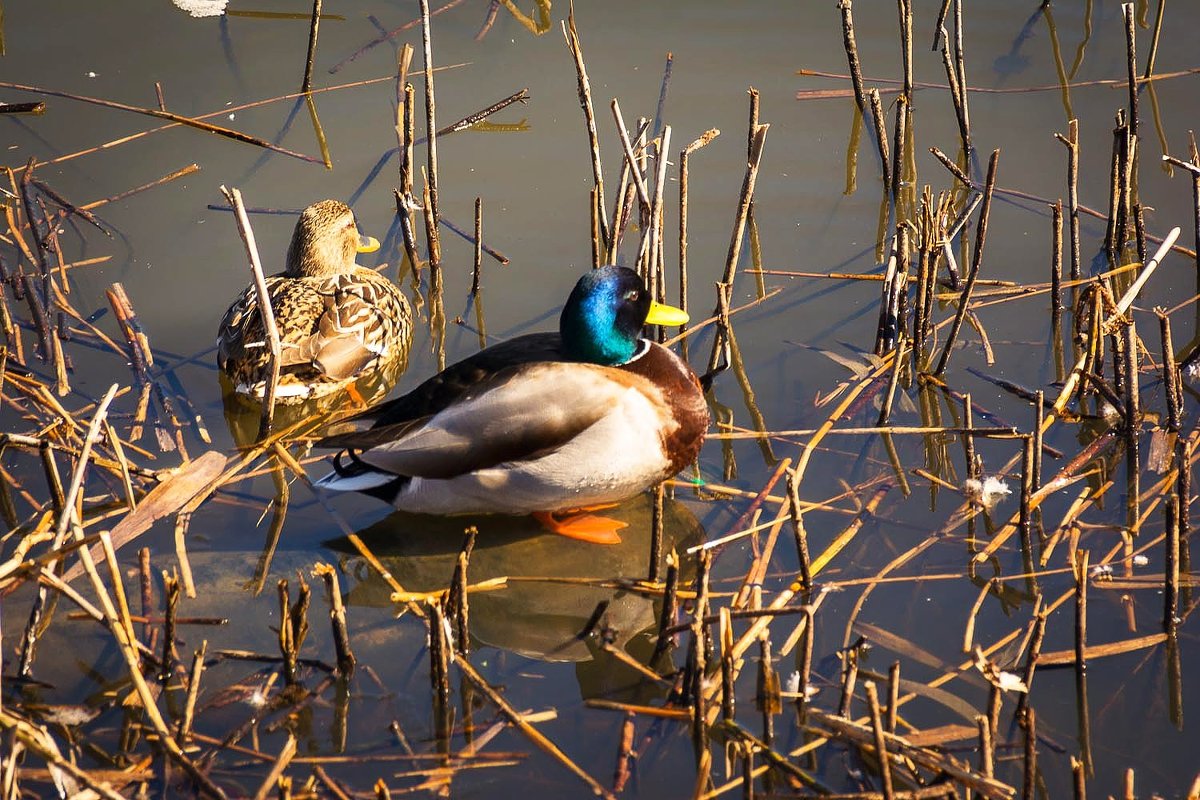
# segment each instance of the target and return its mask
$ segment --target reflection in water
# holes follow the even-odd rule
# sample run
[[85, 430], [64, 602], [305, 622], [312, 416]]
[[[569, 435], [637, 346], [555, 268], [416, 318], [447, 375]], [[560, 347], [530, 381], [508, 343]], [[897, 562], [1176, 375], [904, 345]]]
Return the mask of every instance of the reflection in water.
[[[368, 371], [356, 380], [315, 398], [301, 399], [294, 397], [279, 398], [274, 407], [273, 426], [276, 431], [288, 429], [309, 418], [315, 422], [343, 418], [359, 412], [380, 401], [389, 393], [406, 367], [408, 353], [406, 348], [398, 352], [397, 357]], [[219, 374], [226, 425], [235, 443], [242, 448], [257, 442], [261, 402], [234, 391], [233, 383], [225, 374]], [[325, 429], [327, 433], [337, 432], [332, 426]]]
[[[575, 662], [582, 695], [645, 701], [653, 686], [640, 687], [641, 695], [620, 695], [622, 688], [644, 684], [637, 672], [602, 647], [607, 641], [644, 665], [650, 661], [654, 647], [653, 637], [642, 634], [654, 629], [659, 615], [659, 599], [622, 588], [598, 585], [605, 580], [645, 578], [650, 547], [652, 497], [646, 492], [604, 513], [630, 525], [622, 531], [621, 544], [594, 546], [548, 533], [532, 517], [492, 516], [439, 517], [396, 512], [358, 534], [406, 590], [418, 592], [445, 590], [450, 584], [465, 527], [474, 526], [480, 531], [468, 566], [469, 584], [507, 576], [506, 588], [470, 593], [469, 620], [472, 643], [494, 646], [542, 661]], [[664, 552], [681, 551], [703, 540], [704, 529], [685, 503], [668, 498], [664, 505]], [[392, 606], [389, 587], [364, 565], [351, 567], [345, 603], [360, 606]], [[343, 539], [331, 543], [332, 547], [351, 550]], [[590, 620], [599, 618], [588, 632]]]

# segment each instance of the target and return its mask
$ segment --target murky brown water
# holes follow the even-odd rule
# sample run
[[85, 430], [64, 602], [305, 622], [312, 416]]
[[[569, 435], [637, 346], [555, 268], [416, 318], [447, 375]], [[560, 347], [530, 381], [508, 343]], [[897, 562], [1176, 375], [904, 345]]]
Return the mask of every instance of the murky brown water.
[[[598, 112], [607, 179], [615, 184], [620, 150], [606, 103], [616, 96], [628, 121], [655, 114], [667, 52], [674, 62], [663, 115], [678, 149], [710, 127], [723, 134], [691, 159], [689, 260], [692, 310], [712, 308], [745, 166], [747, 87], [761, 91], [761, 120], [771, 124], [755, 198], [755, 221], [767, 270], [875, 272], [881, 196], [877, 157], [867, 133], [857, 149], [857, 190], [845, 192], [853, 98], [796, 100], [798, 89], [848, 88], [848, 82], [797, 76], [797, 69], [847, 71], [834, 3], [577, 3], [576, 15]], [[74, 303], [85, 313], [107, 308], [104, 289], [122, 281], [163, 366], [209, 349], [221, 314], [249, 276], [232, 216], [219, 210], [221, 184], [240, 187], [249, 206], [294, 210], [326, 196], [351, 200], [363, 230], [384, 239], [393, 229], [395, 86], [386, 80], [315, 97], [334, 165], [333, 170], [193, 130], [175, 128], [36, 170], [40, 177], [75, 203], [105, 198], [196, 162], [198, 173], [96, 210], [116, 233], [110, 241], [86, 226], [63, 235], [69, 260], [109, 255], [112, 261], [72, 271]], [[486, 242], [512, 259], [507, 267], [485, 259], [484, 298], [489, 336], [553, 327], [559, 305], [588, 261], [590, 164], [574, 69], [557, 23], [567, 11], [555, 3], [552, 30], [536, 38], [503, 10], [483, 41], [474, 41], [488, 4], [472, 0], [435, 17], [434, 60], [452, 67], [437, 75], [438, 125], [445, 125], [527, 86], [532, 100], [492, 118], [521, 129], [461, 132], [439, 140], [441, 211], [461, 228], [470, 229], [475, 196], [483, 197]], [[164, 0], [134, 4], [10, 3], [4, 4], [4, 80], [153, 107], [157, 80], [172, 112], [196, 115], [297, 91], [303, 71], [308, 22], [253, 17], [193, 20]], [[1080, 203], [1106, 211], [1113, 114], [1127, 102], [1124, 86], [1057, 87], [1056, 55], [1075, 83], [1125, 77], [1124, 25], [1116, 2], [1068, 2], [1044, 15], [1031, 4], [969, 3], [965, 52], [970, 86], [1050, 90], [969, 95], [979, 179], [992, 148], [1001, 148], [998, 185], [1052, 200], [1065, 195], [1065, 149], [1052, 137], [1078, 116], [1081, 134]], [[612, 772], [622, 717], [582, 706], [591, 697], [649, 703], [665, 694], [588, 642], [571, 641], [601, 599], [608, 599], [630, 653], [647, 659], [657, 607], [635, 598], [543, 585], [478, 601], [472, 660], [517, 708], [559, 712], [542, 730], [603, 783]], [[879, 284], [766, 277], [782, 293], [734, 319], [753, 399], [769, 431], [815, 427], [829, 412], [813, 405], [849, 374], [810, 345], [854, 358], [874, 342]], [[395, 719], [416, 749], [428, 750], [432, 730], [423, 625], [407, 617], [398, 623], [366, 567], [327, 543], [338, 534], [325, 513], [297, 484], [268, 586], [317, 560], [342, 560], [356, 652], [382, 682], [358, 681], [349, 710], [348, 752], [377, 753], [396, 746], [387, 725]], [[1115, 793], [1125, 768], [1137, 769], [1139, 794], [1184, 795], [1196, 768], [1194, 735], [1170, 722], [1164, 652], [1159, 648], [1094, 662], [1088, 671], [1096, 792]], [[247, 592], [266, 531], [263, 510], [275, 491], [262, 477], [196, 514], [189, 546], [208, 600], [185, 602], [181, 614], [232, 618], [225, 628], [184, 631], [188, 644], [273, 651], [276, 598]], [[1010, 545], [971, 582], [962, 574], [969, 556], [960, 531], [932, 545], [868, 598], [857, 620], [900, 634], [947, 665], [960, 663], [963, 626], [983, 582], [995, 575], [1023, 593], [1020, 549]], [[980, 310], [997, 362], [989, 368], [971, 331], [950, 366], [949, 382], [1002, 419], [1029, 430], [1031, 406], [965, 371], [968, 366], [1056, 394], [1046, 299], [1043, 295]], [[1173, 155], [1186, 156], [1200, 77], [1185, 75], [1142, 93], [1141, 196], [1151, 234], [1180, 225], [1191, 248], [1191, 182], [1159, 168], [1162, 136]], [[944, 525], [959, 499], [910, 474], [911, 497], [894, 489], [852, 544], [819, 577], [823, 582], [867, 577]], [[155, 127], [159, 121], [50, 96], [42, 117], [2, 117], [8, 167], [46, 161]], [[397, 46], [384, 43], [332, 74], [327, 70], [385, 29], [414, 17], [415, 3], [326, 4], [317, 61], [316, 88], [394, 76]], [[36, 668], [47, 702], [80, 702], [124, 670], [107, 637], [82, 622], [57, 622], [43, 645]], [[366, 529], [407, 587], [430, 588], [448, 576], [460, 538], [447, 530], [443, 547], [369, 498], [335, 501], [355, 529]], [[544, 575], [595, 567], [594, 576], [641, 575], [644, 549], [636, 537], [600, 564], [579, 563], [578, 546], [532, 539], [529, 531], [483, 532], [478, 575]], [[993, 205], [982, 276], [1026, 283], [1048, 280], [1050, 221], [1045, 203], [1002, 196]], [[1078, 752], [1072, 671], [1044, 670], [1032, 693], [1043, 738], [1041, 768], [1052, 797], [1070, 790], [1069, 756]], [[817, 501], [892, 469], [876, 438], [830, 437], [815, 456], [800, 493]], [[685, 725], [653, 726], [627, 797], [685, 796], [695, 771]], [[456, 777], [458, 795], [582, 796], [583, 785], [536, 750], [518, 766]], [[1161, 594], [1097, 590], [1092, 591], [1089, 639], [1104, 643], [1159, 631]], [[949, 175], [926, 150], [958, 151], [957, 126], [947, 93], [923, 88], [914, 103], [918, 183], [949, 189]], [[320, 154], [307, 112], [289, 99], [211, 119], [304, 153]], [[713, 440], [700, 456], [702, 479], [757, 493], [775, 467], [758, 442]], [[867, 79], [900, 77], [895, 5], [863, 1], [855, 6], [859, 47]], [[1172, 254], [1137, 302], [1139, 326], [1151, 352], [1158, 353], [1152, 307], [1174, 305], [1197, 291], [1194, 262]], [[216, 449], [231, 449], [211, 353], [171, 370], [210, 428]], [[682, 541], [724, 535], [746, 507], [740, 502], [701, 501], [681, 491], [670, 531]], [[1171, 3], [1155, 67], [1157, 74], [1194, 68], [1200, 6]], [[816, 650], [822, 676], [837, 682], [836, 654], [861, 588], [828, 595], [820, 609]], [[112, 354], [73, 348], [73, 386], [93, 398], [131, 374]], [[466, 314], [472, 246], [443, 231], [447, 314]], [[1014, 594], [1012, 606], [989, 597], [976, 624], [976, 640], [987, 645], [1028, 621], [1031, 602]], [[916, 5], [916, 80], [944, 83], [940, 55], [927, 49], [938, 2]], [[268, 272], [280, 268], [294, 218], [255, 214], [255, 230]], [[335, 753], [330, 708], [318, 703], [299, 720], [302, 756]], [[1093, 555], [1114, 548], [1123, 513], [1116, 491], [1084, 535]], [[715, 397], [738, 426], [754, 427], [746, 396], [731, 371], [716, 379]], [[1181, 626], [1186, 723], [1195, 719], [1195, 615]], [[714, 568], [722, 591], [735, 588], [751, 553], [744, 541], [725, 549]], [[435, 368], [428, 331], [419, 329], [401, 389], [414, 386]], [[835, 788], [854, 788], [855, 757], [825, 754], [818, 777]], [[10, 661], [28, 610], [20, 593], [4, 603], [4, 656]], [[1065, 547], [1058, 548], [1039, 582], [1048, 599], [1070, 589]], [[218, 736], [250, 715], [244, 705], [206, 710], [197, 727]], [[806, 517], [814, 554], [847, 525], [845, 513]], [[915, 703], [907, 713], [918, 727], [971, 722], [932, 702]], [[1071, 648], [1072, 615], [1069, 601], [1050, 616], [1046, 650]], [[797, 565], [790, 540], [778, 550], [765, 590], [785, 587]], [[1103, 249], [1104, 220], [1082, 219], [1084, 270]], [[477, 348], [474, 331], [452, 324], [446, 338], [450, 360]], [[358, 792], [370, 790], [374, 766], [330, 769]], [[1193, 313], [1174, 314], [1176, 348], [1182, 353], [1198, 333]], [[989, 471], [1018, 451], [1011, 440], [979, 444]], [[4, 465], [40, 487], [37, 459], [8, 453]], [[899, 437], [900, 463], [926, 466], [920, 437]], [[170, 526], [145, 538], [161, 567], [170, 564]], [[328, 631], [316, 622], [305, 654], [332, 660]], [[1047, 528], [1057, 523], [1076, 494], [1068, 490], [1042, 506]], [[1058, 426], [1047, 441], [1070, 455], [1079, 450], [1075, 426]], [[947, 685], [977, 709], [988, 696], [980, 681]], [[254, 669], [226, 663], [207, 679], [214, 688]], [[398, 264], [403, 257], [393, 234], [389, 246], [359, 262]], [[803, 436], [772, 440], [773, 456], [796, 458]], [[1161, 409], [1161, 384], [1146, 372], [1144, 404]], [[906, 679], [928, 681], [941, 672], [906, 659]], [[897, 655], [877, 645], [866, 666], [883, 672]], [[756, 297], [755, 278], [740, 275], [734, 305]], [[530, 748], [510, 730], [491, 746], [505, 752]], [[254, 791], [260, 772], [214, 776]], [[676, 210], [669, 200], [667, 254], [674, 269]], [[902, 401], [893, 423], [921, 424], [916, 409]], [[692, 342], [692, 361], [702, 367], [712, 337]], [[781, 721], [780, 748], [797, 747], [800, 736]], [[873, 406], [840, 425], [874, 425]], [[3, 430], [28, 432], [7, 406]], [[1019, 760], [997, 773], [1019, 787]], [[263, 734], [261, 749], [277, 752], [281, 734]], [[950, 443], [954, 472], [963, 474], [961, 446]], [[1161, 546], [1143, 572], [1162, 574]], [[1, 90], [0, 101], [27, 101], [28, 93]], [[1150, 33], [1138, 30], [1143, 65]], [[115, 332], [111, 312], [97, 324]]]

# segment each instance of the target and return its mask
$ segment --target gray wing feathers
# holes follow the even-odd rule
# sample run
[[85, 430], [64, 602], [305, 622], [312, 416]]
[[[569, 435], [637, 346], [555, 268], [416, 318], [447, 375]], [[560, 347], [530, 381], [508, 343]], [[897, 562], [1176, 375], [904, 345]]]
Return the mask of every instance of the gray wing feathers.
[[532, 459], [561, 447], [617, 407], [625, 393], [634, 389], [612, 381], [604, 368], [573, 364], [535, 364], [519, 369], [520, 380], [511, 380], [512, 374], [498, 376], [446, 410], [440, 412], [393, 441], [358, 454], [364, 462], [399, 475], [443, 479], [508, 462]]

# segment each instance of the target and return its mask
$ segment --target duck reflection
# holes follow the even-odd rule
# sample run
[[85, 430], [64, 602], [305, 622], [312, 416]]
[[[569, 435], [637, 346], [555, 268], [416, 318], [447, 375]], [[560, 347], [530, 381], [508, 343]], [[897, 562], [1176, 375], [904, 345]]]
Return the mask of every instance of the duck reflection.
[[[322, 429], [325, 436], [342, 432], [336, 421], [361, 412], [384, 399], [392, 389], [407, 366], [407, 350], [401, 350], [395, 357], [368, 370], [357, 379], [310, 398], [287, 396], [276, 399], [273, 416], [273, 430], [284, 431], [311, 418], [314, 427], [321, 421], [329, 424]], [[222, 373], [220, 379], [225, 421], [234, 442], [241, 448], [257, 442], [262, 404], [260, 400], [236, 391], [232, 380]]]
[[[644, 701], [647, 690], [663, 691], [644, 686], [643, 676], [604, 647], [605, 643], [648, 665], [654, 650], [653, 632], [661, 612], [661, 599], [600, 582], [646, 577], [650, 547], [652, 496], [644, 493], [604, 513], [627, 524], [620, 545], [596, 546], [549, 534], [531, 517], [489, 516], [436, 517], [398, 512], [360, 532], [361, 538], [408, 591], [425, 592], [445, 589], [451, 581], [465, 528], [475, 526], [479, 532], [469, 565], [468, 578], [471, 584], [499, 577], [509, 578], [505, 588], [471, 593], [469, 623], [472, 643], [498, 647], [535, 660], [574, 663], [583, 696]], [[664, 504], [664, 553], [679, 552], [703, 540], [705, 530], [685, 503], [668, 498]], [[346, 605], [391, 606], [390, 589], [367, 565], [350, 560], [347, 571], [350, 576]], [[344, 539], [331, 543], [336, 549], [353, 550]], [[690, 579], [681, 573], [681, 585]]]

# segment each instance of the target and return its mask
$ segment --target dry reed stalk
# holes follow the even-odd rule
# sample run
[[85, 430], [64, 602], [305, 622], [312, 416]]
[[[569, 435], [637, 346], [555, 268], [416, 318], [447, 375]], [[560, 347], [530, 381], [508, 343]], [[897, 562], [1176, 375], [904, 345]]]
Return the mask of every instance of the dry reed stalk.
[[[395, 28], [384, 32], [379, 36], [361, 47], [328, 70], [328, 74], [334, 74], [369, 50], [383, 43], [394, 39], [400, 34], [418, 26], [422, 21], [423, 17], [419, 16]], [[464, 0], [450, 0], [445, 4], [432, 11], [428, 16], [432, 17], [437, 16], [461, 4]]]
[[[46, 763], [87, 787], [96, 794], [109, 800], [121, 800], [124, 796], [111, 787], [109, 783], [93, 777], [92, 771], [80, 768], [71, 759], [65, 758], [49, 730], [11, 712], [0, 710], [0, 727], [9, 733], [11, 740], [8, 756], [5, 760], [3, 783], [8, 787], [6, 797], [17, 797], [18, 786], [16, 779], [18, 772], [16, 759], [26, 750], [43, 759]], [[55, 776], [56, 784], [61, 776]]]
[[[58, 517], [51, 548], [56, 551], [62, 546], [68, 526], [80, 513], [76, 503], [82, 489], [92, 447], [98, 439], [109, 407], [117, 391], [117, 384], [113, 384], [102, 399], [89, 425], [81, 446], [79, 457], [73, 470], [68, 491], [63, 492], [55, 463], [47, 446], [42, 448], [43, 463], [48, 464], [48, 475], [54, 504]], [[18, 664], [18, 676], [31, 677], [38, 631], [42, 626], [42, 615], [47, 596], [46, 587], [39, 585], [21, 641], [20, 654]], [[56, 569], [57, 559], [51, 559], [47, 567], [52, 570]]]
[[[615, 98], [609, 104], [616, 124], [618, 136], [621, 143], [629, 172], [643, 211], [647, 211], [652, 206], [639, 162], [639, 157], [634, 151], [620, 108], [619, 101]], [[645, 130], [640, 125], [639, 131]]]
[[466, 529], [463, 544], [458, 555], [450, 587], [448, 607], [454, 618], [455, 644], [456, 652], [464, 656], [469, 653], [469, 604], [468, 573], [469, 561], [474, 549], [478, 530], [474, 525]]
[[273, 418], [275, 397], [280, 371], [280, 339], [271, 305], [270, 296], [252, 228], [245, 210], [240, 190], [236, 188], [228, 189], [223, 185], [219, 188], [233, 208], [240, 235], [242, 239], [254, 281], [256, 301], [263, 323], [270, 360], [264, 385], [258, 437], [262, 439], [270, 434]]
[[1018, 514], [1018, 522], [1022, 545], [1022, 555], [1025, 560], [1026, 572], [1031, 576], [1027, 579], [1033, 582], [1032, 541], [1032, 521], [1033, 513], [1032, 498], [1035, 488], [1035, 462], [1036, 462], [1034, 437], [1030, 434], [1023, 438], [1021, 473], [1020, 502]]
[[[427, 230], [433, 231], [429, 241], [429, 253], [431, 272], [436, 274], [441, 268], [441, 255], [437, 235], [437, 225], [440, 217], [439, 207], [437, 147], [435, 116], [436, 112], [432, 59], [429, 4], [428, 0], [420, 0], [425, 91], [427, 166], [426, 184], [428, 191], [425, 213], [427, 220], [432, 218], [432, 224], [427, 221]], [[444, 356], [439, 362], [439, 369], [444, 368]]]
[[200, 680], [205, 668], [205, 656], [207, 649], [207, 640], [203, 640], [199, 649], [194, 652], [192, 664], [187, 683], [187, 692], [183, 714], [180, 719], [177, 731], [177, 738], [181, 741], [187, 743], [191, 738], [191, 729], [195, 714], [196, 703], [199, 695]]
[[674, 551], [666, 555], [666, 573], [664, 584], [663, 596], [654, 652], [649, 662], [652, 665], [657, 664], [659, 660], [674, 645], [673, 634], [667, 634], [668, 629], [672, 628], [678, 612], [678, 587], [679, 579], [678, 554]]
[[964, 154], [972, 151], [970, 128], [970, 120], [968, 100], [968, 82], [966, 74], [963, 35], [962, 0], [953, 0], [954, 24], [954, 40], [953, 44], [954, 60], [954, 67], [953, 72], [959, 89], [955, 104], [956, 115], [959, 121]]
[[337, 573], [334, 567], [323, 563], [317, 563], [313, 569], [313, 575], [321, 578], [324, 582], [330, 606], [329, 614], [332, 627], [338, 672], [343, 676], [348, 677], [353, 673], [356, 661], [350, 646], [350, 639], [346, 622], [346, 609], [343, 603]]
[[1164, 563], [1164, 610], [1163, 621], [1164, 629], [1168, 636], [1174, 638], [1180, 621], [1178, 613], [1180, 572], [1180, 560], [1182, 532], [1178, 523], [1180, 505], [1178, 496], [1172, 494], [1164, 503], [1164, 531], [1166, 541]]
[[852, 0], [839, 0], [838, 5], [841, 15], [844, 48], [847, 55], [850, 74], [853, 84], [855, 101], [861, 114], [866, 115], [866, 107], [863, 80], [855, 36], [852, 9]]
[[[912, 761], [923, 768], [942, 771], [956, 782], [985, 797], [1000, 800], [1012, 800], [1015, 792], [1011, 786], [976, 772], [950, 756], [929, 749], [914, 746], [901, 737], [885, 733], [884, 738], [889, 751]], [[844, 738], [857, 745], [873, 745], [874, 733], [868, 726], [813, 708], [809, 714], [814, 722], [834, 734]]]
[[268, 773], [253, 796], [254, 800], [265, 800], [274, 791], [278, 791], [280, 797], [287, 797], [291, 793], [285, 792], [285, 779], [282, 774], [290, 764], [297, 751], [297, 741], [294, 735], [289, 733], [285, 742]]
[[890, 198], [893, 193], [891, 171], [889, 167], [891, 160], [881, 100], [878, 90], [872, 87], [869, 91], [871, 114], [875, 129], [877, 150], [881, 163], [881, 173], [885, 192]]
[[909, 125], [911, 117], [911, 102], [907, 95], [902, 94], [897, 98], [896, 109], [896, 121], [894, 129], [894, 138], [892, 151], [891, 178], [889, 182], [892, 207], [900, 218], [899, 203]]
[[888, 676], [888, 701], [885, 720], [885, 728], [888, 733], [895, 733], [898, 720], [898, 706], [900, 683], [900, 660], [895, 660], [890, 666]]
[[1051, 208], [1052, 214], [1051, 284], [1051, 306], [1053, 314], [1061, 314], [1063, 308], [1061, 283], [1062, 279], [1063, 210], [1061, 197]]
[[982, 260], [983, 248], [986, 240], [987, 226], [995, 183], [997, 166], [1000, 150], [993, 151], [990, 159], [970, 269], [958, 304], [958, 308], [937, 366], [934, 371], [934, 375], [939, 376], [944, 374], [952, 349], [965, 317], [973, 288], [977, 279]]
[[774, 716], [782, 712], [781, 689], [778, 675], [772, 663], [772, 645], [769, 632], [764, 631], [759, 641], [759, 671], [757, 683], [756, 702], [762, 718], [762, 738], [767, 749], [772, 749], [774, 741]]
[[1135, 317], [1131, 314], [1128, 319], [1128, 323], [1123, 327], [1124, 343], [1124, 381], [1126, 394], [1124, 399], [1127, 479], [1128, 493], [1128, 516], [1131, 534], [1136, 535], [1140, 500], [1139, 438], [1141, 423], [1141, 410], [1138, 360], [1139, 356]]
[[[283, 148], [265, 140], [234, 130], [204, 122], [199, 119], [156, 109], [139, 107], [107, 100], [36, 87], [0, 81], [0, 88], [59, 97], [112, 109], [136, 113], [159, 118], [245, 143], [250, 144], [311, 163], [322, 163], [320, 159]], [[221, 113], [229, 113], [230, 109], [224, 109]]]
[[466, 658], [460, 658], [456, 663], [461, 673], [468, 680], [500, 710], [501, 714], [505, 717], [539, 748], [553, 758], [586, 783], [594, 794], [607, 800], [615, 800], [614, 795], [563, 753], [557, 746], [539, 731], [519, 712], [510, 705], [475, 669]]
[[429, 635], [430, 679], [432, 688], [436, 738], [441, 742], [445, 742], [451, 733], [449, 666], [453, 658], [451, 654], [452, 646], [449, 640], [448, 625], [440, 598], [431, 598], [427, 604]]
[[[174, 672], [174, 666], [178, 658], [175, 648], [175, 631], [177, 623], [177, 614], [180, 595], [180, 585], [178, 579], [164, 570], [162, 573], [164, 588], [165, 610], [163, 632], [163, 647], [158, 676], [160, 686], [165, 689]], [[153, 641], [147, 641], [148, 646], [153, 648]]]
[[490, 105], [438, 130], [435, 135], [439, 137], [465, 130], [474, 126], [508, 106], [518, 102], [527, 103], [529, 99], [529, 89], [526, 87], [512, 94], [505, 98]]
[[[118, 615], [118, 611], [104, 586], [87, 550], [81, 549], [80, 554], [105, 614], [107, 626], [117, 640], [117, 645], [125, 660], [142, 708], [159, 737], [159, 742], [167, 752], [199, 786], [200, 790], [207, 795], [224, 800], [225, 794], [182, 750], [170, 732], [143, 677], [137, 654], [136, 640], [131, 637], [132, 622]], [[102, 531], [100, 535], [102, 550], [109, 567], [118, 599], [124, 595], [120, 590], [120, 572], [107, 531]], [[74, 534], [77, 541], [82, 539], [82, 531], [76, 530]]]
[[293, 605], [290, 600], [289, 583], [286, 579], [280, 579], [277, 585], [279, 604], [279, 619], [278, 642], [283, 664], [283, 675], [286, 683], [290, 686], [297, 685], [299, 681], [298, 675], [299, 653], [308, 632], [307, 613], [311, 596], [310, 587], [300, 574], [297, 600]]
[[[405, 590], [391, 573], [360, 537], [353, 530], [339, 513], [329, 505], [328, 501], [315, 487], [302, 466], [284, 447], [277, 447], [274, 452], [281, 460], [318, 500], [330, 515], [342, 534], [358, 553], [389, 587], [394, 594], [404, 594]], [[423, 613], [416, 603], [408, 602], [406, 608], [416, 616], [423, 617]], [[251, 459], [247, 459], [235, 469], [240, 470]]]
[[1029, 704], [1029, 698], [1045, 632], [1047, 617], [1044, 611], [1040, 611], [1035, 617], [1033, 624], [1032, 636], [1023, 673], [1023, 681], [1028, 690], [1019, 697], [1016, 715], [1018, 719], [1022, 718]]
[[994, 736], [987, 716], [981, 714], [976, 717], [977, 726], [979, 731], [980, 771], [984, 776], [989, 778], [994, 777], [995, 763], [995, 745]]
[[594, 184], [597, 194], [597, 201], [600, 212], [600, 228], [603, 239], [610, 241], [611, 231], [608, 223], [598, 136], [591, 96], [590, 84], [584, 62], [572, 7], [566, 22], [562, 24], [564, 37], [572, 54], [576, 70], [579, 99], [585, 118], [591, 154], [591, 161]]
[[474, 207], [474, 245], [472, 279], [470, 293], [473, 298], [478, 299], [482, 270], [482, 227], [483, 221], [481, 197], [476, 197]]
[[718, 639], [720, 646], [720, 677], [721, 716], [724, 721], [732, 721], [735, 716], [735, 669], [733, 651], [733, 632], [729, 606], [722, 606], [719, 610], [719, 632]]
[[1110, 161], [1109, 200], [1105, 240], [1105, 249], [1110, 267], [1119, 265], [1119, 256], [1123, 243], [1119, 241], [1118, 232], [1119, 221], [1123, 215], [1123, 202], [1124, 198], [1122, 183], [1128, 140], [1128, 126], [1124, 109], [1119, 109], [1116, 115], [1116, 124], [1113, 130], [1113, 142]]
[[[626, 215], [629, 208], [631, 208], [635, 191], [630, 182], [631, 165], [628, 160], [622, 157], [620, 175], [613, 210], [612, 222], [608, 232], [606, 257], [609, 262], [615, 261], [618, 257], [616, 252], [627, 223]], [[645, 132], [644, 128], [638, 132], [638, 140], [640, 144]]]
[[1087, 587], [1089, 579], [1089, 552], [1085, 550], [1075, 550], [1072, 561], [1075, 583], [1074, 667], [1077, 709], [1080, 742], [1081, 758], [1088, 773], [1092, 773], [1092, 758], [1090, 750], [1089, 716], [1086, 691], [1087, 649]]
[[670, 151], [672, 129], [670, 125], [665, 125], [655, 147], [656, 168], [654, 193], [651, 199], [649, 235], [643, 238], [646, 252], [644, 271], [647, 281], [648, 290], [655, 301], [660, 302], [665, 301], [665, 278], [661, 259], [663, 232], [663, 218], [664, 214], [663, 199], [668, 161], [667, 155]]
[[318, 37], [318, 30], [321, 13], [322, 0], [314, 0], [310, 26], [305, 69], [300, 92], [309, 92], [312, 87], [312, 76]]
[[843, 660], [840, 699], [836, 716], [849, 720], [859, 668], [860, 641], [844, 650], [842, 654]]
[[1147, 61], [1147, 65], [1142, 80], [1147, 82], [1153, 79], [1153, 71], [1157, 53], [1163, 23], [1165, 7], [1165, 0], [1160, 0], [1157, 5], [1156, 16], [1150, 50]]
[[[878, 420], [878, 427], [884, 428], [883, 433], [890, 448], [890, 431], [886, 429], [890, 420], [890, 415], [907, 356], [906, 350], [910, 347], [908, 340], [904, 333], [903, 322], [898, 327], [900, 334], [886, 392]], [[903, 483], [904, 479], [902, 470], [899, 474], [899, 480]]]
[[752, 133], [752, 143], [749, 154], [747, 169], [740, 195], [739, 206], [727, 255], [722, 282], [732, 287], [733, 280], [745, 230], [746, 219], [753, 199], [754, 189], [766, 135], [770, 124], [756, 125]]
[[913, 98], [913, 74], [912, 63], [913, 17], [912, 0], [898, 0], [899, 27], [900, 29], [904, 84], [903, 94], [907, 105], [911, 107]]
[[895, 796], [891, 771], [891, 764], [885, 740], [885, 733], [876, 685], [873, 681], [864, 681], [864, 688], [867, 698], [874, 738], [875, 753], [878, 758], [882, 783], [882, 791], [884, 800], [892, 800]]
[[1136, 140], [1139, 135], [1139, 119], [1138, 88], [1134, 4], [1124, 2], [1121, 6], [1124, 23], [1127, 53], [1128, 103], [1131, 136]]
[[[414, 284], [420, 285], [420, 259], [413, 220], [413, 212], [424, 209], [413, 194], [413, 150], [415, 135], [415, 121], [414, 116], [415, 92], [411, 84], [405, 84], [401, 124], [396, 127], [401, 141], [400, 148], [401, 156], [399, 164], [400, 187], [393, 192], [401, 228], [402, 239], [413, 274]], [[411, 56], [411, 46], [406, 45], [407, 53]]]
[[1025, 735], [1024, 739], [1023, 782], [1022, 796], [1024, 800], [1035, 800], [1037, 784], [1037, 743], [1036, 712], [1034, 708], [1028, 707], [1022, 726]]

